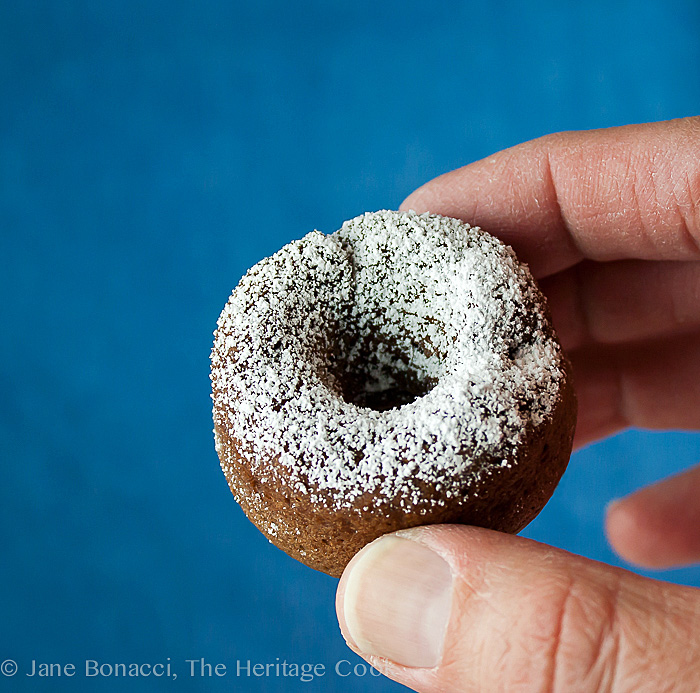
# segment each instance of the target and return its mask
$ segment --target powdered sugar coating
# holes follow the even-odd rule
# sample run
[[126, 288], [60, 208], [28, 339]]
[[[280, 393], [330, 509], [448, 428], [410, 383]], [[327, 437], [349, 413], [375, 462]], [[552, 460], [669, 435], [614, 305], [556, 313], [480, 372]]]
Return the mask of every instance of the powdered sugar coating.
[[[565, 376], [561, 351], [543, 311], [541, 297], [526, 267], [519, 262], [511, 249], [478, 228], [453, 219], [410, 212], [379, 211], [349, 220], [332, 236], [313, 232], [252, 267], [237, 286], [219, 318], [212, 355], [214, 414], [216, 426], [239, 444], [237, 455], [261, 483], [286, 484], [292, 494], [308, 495], [312, 502], [334, 509], [348, 508], [370, 493], [376, 506], [388, 503], [408, 509], [423, 503], [426, 483], [441, 493], [431, 503], [447, 501], [464, 486], [464, 479], [488, 474], [494, 466], [518, 464], [518, 446], [526, 431], [540, 425], [556, 405]], [[383, 412], [356, 403], [372, 393], [407, 386], [424, 394], [413, 401]], [[217, 433], [217, 448], [228, 477], [234, 468]]]

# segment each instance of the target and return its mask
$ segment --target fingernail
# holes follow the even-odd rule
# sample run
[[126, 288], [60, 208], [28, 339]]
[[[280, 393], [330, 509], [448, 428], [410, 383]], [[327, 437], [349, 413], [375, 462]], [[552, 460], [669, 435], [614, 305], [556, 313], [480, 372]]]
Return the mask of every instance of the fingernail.
[[430, 668], [439, 664], [450, 614], [452, 594], [452, 575], [448, 563], [431, 549], [414, 541], [393, 536], [386, 536], [367, 547], [352, 566], [346, 583], [343, 604], [343, 612], [346, 628], [351, 639], [363, 654], [384, 657], [404, 666]]

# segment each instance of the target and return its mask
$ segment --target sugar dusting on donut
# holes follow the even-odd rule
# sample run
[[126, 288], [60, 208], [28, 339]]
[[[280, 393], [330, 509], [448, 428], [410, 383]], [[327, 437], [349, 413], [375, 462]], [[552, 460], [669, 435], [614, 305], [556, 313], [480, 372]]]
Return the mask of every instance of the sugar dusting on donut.
[[[541, 299], [526, 267], [519, 263], [511, 249], [479, 229], [453, 219], [409, 212], [379, 211], [349, 220], [336, 234], [311, 233], [251, 268], [235, 289], [219, 319], [212, 356], [214, 414], [217, 427], [239, 443], [238, 455], [262, 483], [273, 480], [327, 508], [349, 508], [368, 494], [374, 494], [377, 507], [394, 502], [407, 509], [424, 501], [421, 490], [430, 483], [443, 495], [430, 501], [439, 504], [456, 493], [466, 475], [488, 475], [493, 467], [516, 464], [518, 444], [525, 430], [542, 422], [556, 404], [564, 374], [560, 349], [540, 305]], [[230, 479], [232, 462], [217, 434], [217, 447], [225, 473]], [[395, 406], [381, 398], [387, 391], [398, 398]], [[270, 522], [265, 530], [274, 537], [278, 527]]]

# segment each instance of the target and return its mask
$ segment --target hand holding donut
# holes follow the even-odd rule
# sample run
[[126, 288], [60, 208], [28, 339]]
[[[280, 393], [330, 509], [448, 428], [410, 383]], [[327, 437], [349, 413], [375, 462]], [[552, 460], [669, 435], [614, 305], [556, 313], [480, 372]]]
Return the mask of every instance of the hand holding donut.
[[[553, 323], [572, 362], [579, 404], [576, 444], [581, 445], [626, 427], [700, 429], [700, 117], [588, 132], [561, 133], [525, 143], [431, 181], [407, 198], [402, 208], [460, 218], [483, 227], [513, 247], [522, 261], [527, 262], [549, 302]], [[360, 551], [346, 568], [338, 589], [337, 606], [341, 629], [351, 647], [392, 678], [420, 692], [517, 691], [700, 691], [700, 590], [654, 581], [524, 539], [476, 527], [436, 525], [385, 535]], [[694, 469], [636, 493], [611, 506], [607, 518], [608, 539], [623, 557], [642, 566], [664, 567], [700, 562], [700, 469]]]

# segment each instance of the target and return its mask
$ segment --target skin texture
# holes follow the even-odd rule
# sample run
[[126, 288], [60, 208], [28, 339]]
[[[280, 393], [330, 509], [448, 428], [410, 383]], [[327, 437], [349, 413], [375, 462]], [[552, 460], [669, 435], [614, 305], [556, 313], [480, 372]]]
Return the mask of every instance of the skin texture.
[[[580, 446], [627, 427], [700, 429], [700, 117], [665, 122], [586, 132], [559, 133], [528, 142], [432, 180], [408, 197], [401, 208], [450, 215], [481, 226], [511, 245], [531, 268], [549, 302], [554, 324], [572, 362], [580, 410], [575, 445]], [[439, 665], [429, 668], [402, 666], [386, 658], [360, 653], [388, 676], [418, 691], [700, 691], [700, 590], [654, 581], [530, 541], [478, 528], [443, 525], [410, 530], [410, 539], [428, 547], [449, 564], [453, 581], [452, 605]], [[606, 520], [607, 535], [619, 555], [640, 566], [665, 567], [700, 562], [700, 467], [637, 492], [609, 507]], [[341, 628], [350, 646], [357, 650], [344, 615], [344, 587], [366, 548], [348, 566], [339, 585], [337, 607]]]

